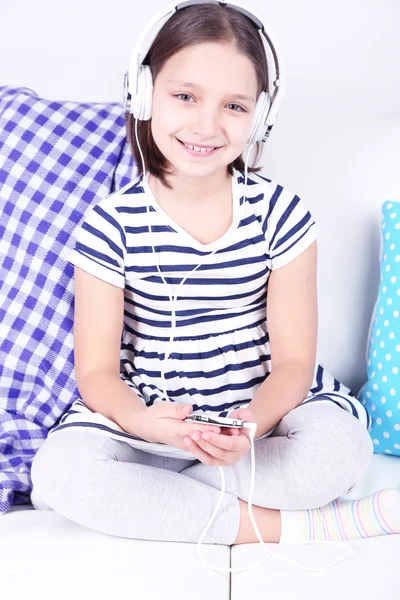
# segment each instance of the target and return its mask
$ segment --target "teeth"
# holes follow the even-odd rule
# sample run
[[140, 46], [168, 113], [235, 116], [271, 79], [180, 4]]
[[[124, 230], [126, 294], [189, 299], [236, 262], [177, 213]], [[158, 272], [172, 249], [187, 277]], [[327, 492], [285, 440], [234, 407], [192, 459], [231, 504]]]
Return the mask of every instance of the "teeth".
[[215, 149], [215, 147], [213, 148], [202, 148], [194, 146], [189, 145], [185, 143], [183, 144], [190, 149], [194, 150], [198, 152], [202, 152], [202, 153], [211, 151]]

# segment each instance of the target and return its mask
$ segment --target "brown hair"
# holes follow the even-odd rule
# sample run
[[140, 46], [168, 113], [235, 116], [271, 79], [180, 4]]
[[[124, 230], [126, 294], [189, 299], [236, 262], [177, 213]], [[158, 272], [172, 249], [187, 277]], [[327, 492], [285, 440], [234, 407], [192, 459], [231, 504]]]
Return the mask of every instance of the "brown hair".
[[[168, 59], [176, 53], [187, 47], [206, 42], [220, 42], [234, 45], [238, 51], [249, 58], [254, 66], [257, 78], [257, 98], [263, 90], [269, 92], [268, 85], [268, 69], [264, 46], [259, 33], [250, 19], [241, 13], [221, 5], [201, 4], [190, 6], [179, 10], [167, 21], [158, 33], [147, 54], [143, 63], [150, 66], [154, 81]], [[151, 120], [143, 121], [139, 120], [137, 124], [137, 133], [144, 160], [146, 170], [159, 179], [166, 187], [171, 188], [165, 177], [167, 170], [167, 160], [155, 144], [151, 131]], [[125, 122], [128, 141], [140, 175], [143, 173], [142, 162], [135, 135], [135, 117], [130, 113], [125, 113]], [[233, 175], [233, 169], [244, 170], [244, 162], [241, 155], [227, 166], [229, 174]], [[256, 154], [252, 167], [248, 167], [248, 172], [258, 172], [262, 168], [254, 166], [260, 158], [262, 151], [261, 141], [256, 144]]]

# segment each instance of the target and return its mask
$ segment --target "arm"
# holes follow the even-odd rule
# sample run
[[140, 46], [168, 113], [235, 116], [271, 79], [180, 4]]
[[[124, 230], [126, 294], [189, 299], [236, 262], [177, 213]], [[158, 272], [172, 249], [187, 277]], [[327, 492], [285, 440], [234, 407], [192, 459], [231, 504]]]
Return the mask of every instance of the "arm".
[[100, 279], [75, 266], [75, 296], [74, 341], [75, 372], [78, 389], [85, 404], [93, 411], [98, 412], [117, 423], [124, 429], [124, 423], [134, 423], [134, 415], [146, 408], [145, 402], [120, 379], [120, 359], [121, 337], [123, 325], [124, 297], [123, 289]]
[[270, 273], [268, 284], [267, 305], [267, 319], [271, 352], [271, 373], [258, 389], [248, 407], [253, 413], [255, 422], [257, 423], [256, 438], [271, 430], [285, 415], [301, 403], [307, 395], [311, 386], [315, 368], [317, 337], [317, 322], [318, 318], [316, 274], [317, 270], [317, 243], [315, 240], [311, 245], [292, 261]]

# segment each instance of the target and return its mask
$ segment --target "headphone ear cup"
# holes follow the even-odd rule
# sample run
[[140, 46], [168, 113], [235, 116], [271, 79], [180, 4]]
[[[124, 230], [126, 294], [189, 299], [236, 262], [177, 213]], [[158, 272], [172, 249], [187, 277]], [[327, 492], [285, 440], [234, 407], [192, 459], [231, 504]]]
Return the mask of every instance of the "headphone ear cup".
[[153, 84], [153, 80], [151, 71], [150, 67], [146, 65], [144, 68], [144, 73], [145, 81], [144, 92], [143, 115], [142, 120], [146, 121], [151, 119], [152, 113]]
[[250, 145], [263, 140], [263, 138], [266, 132], [265, 120], [266, 120], [268, 113], [270, 109], [271, 103], [269, 95], [265, 91], [261, 92], [257, 102], [253, 119], [252, 127], [248, 139], [247, 144]]
[[139, 69], [138, 77], [137, 94], [132, 96], [131, 101], [131, 112], [137, 120], [141, 120], [145, 121], [151, 119], [152, 109], [153, 83], [151, 68], [147, 65], [141, 65]]

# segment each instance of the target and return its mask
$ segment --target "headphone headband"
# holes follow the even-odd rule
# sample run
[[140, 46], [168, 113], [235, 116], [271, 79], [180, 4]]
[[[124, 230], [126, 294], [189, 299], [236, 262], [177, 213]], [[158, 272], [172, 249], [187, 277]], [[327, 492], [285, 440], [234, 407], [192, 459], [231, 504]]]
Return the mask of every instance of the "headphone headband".
[[[125, 73], [123, 102], [125, 112], [132, 113], [137, 118], [147, 120], [151, 114], [151, 103], [149, 108], [143, 107], [143, 102], [152, 102], [140, 87], [141, 72], [146, 68], [142, 63], [152, 43], [167, 20], [179, 10], [195, 5], [204, 4], [212, 4], [224, 6], [242, 13], [252, 21], [260, 34], [266, 54], [268, 69], [269, 93], [261, 93], [255, 116], [255, 122], [250, 141], [266, 141], [274, 122], [284, 95], [284, 77], [281, 54], [277, 52], [277, 43], [272, 41], [271, 34], [267, 32], [261, 20], [253, 13], [239, 3], [227, 2], [223, 0], [186, 0], [182, 2], [170, 4], [153, 16], [142, 31], [135, 45], [131, 55], [129, 70]], [[272, 61], [268, 60], [268, 51], [272, 56]], [[274, 67], [274, 73], [271, 72], [271, 62]], [[146, 40], [147, 47], [143, 48]], [[156, 30], [150, 35], [153, 29]]]

